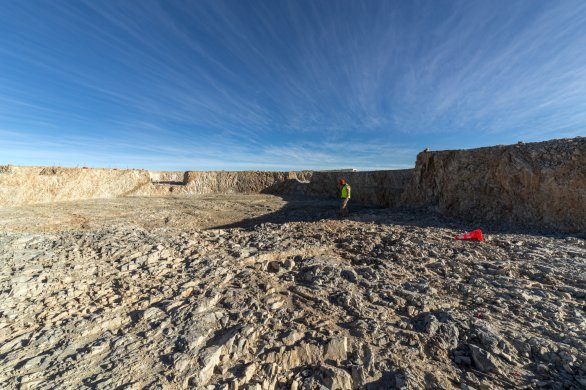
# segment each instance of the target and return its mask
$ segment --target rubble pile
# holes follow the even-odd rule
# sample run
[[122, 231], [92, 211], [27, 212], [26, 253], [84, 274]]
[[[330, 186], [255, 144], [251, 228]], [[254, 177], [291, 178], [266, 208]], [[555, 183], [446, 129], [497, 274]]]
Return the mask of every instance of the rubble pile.
[[161, 226], [148, 229], [122, 221], [92, 229], [58, 230], [50, 233], [0, 232], [0, 388], [41, 389], [61, 388], [134, 389], [384, 389], [455, 388], [468, 389], [531, 388], [577, 389], [586, 386], [586, 240], [569, 236], [539, 236], [517, 233], [492, 233], [482, 242], [455, 241], [453, 225], [395, 211], [363, 209], [344, 220], [329, 218], [304, 221], [284, 216], [282, 222], [260, 222], [244, 227], [204, 229]]

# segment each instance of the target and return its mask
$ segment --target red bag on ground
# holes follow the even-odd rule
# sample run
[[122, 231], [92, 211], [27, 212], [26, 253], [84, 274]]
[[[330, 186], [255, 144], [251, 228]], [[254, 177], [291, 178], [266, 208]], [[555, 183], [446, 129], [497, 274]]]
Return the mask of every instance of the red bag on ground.
[[482, 231], [479, 229], [467, 233], [459, 234], [454, 237], [455, 240], [474, 240], [481, 241], [483, 240]]

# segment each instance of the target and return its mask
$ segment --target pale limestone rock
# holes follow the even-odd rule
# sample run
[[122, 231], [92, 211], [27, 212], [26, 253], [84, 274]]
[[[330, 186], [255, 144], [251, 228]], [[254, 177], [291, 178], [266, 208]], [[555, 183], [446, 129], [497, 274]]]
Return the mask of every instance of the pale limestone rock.
[[352, 376], [346, 371], [340, 368], [325, 364], [324, 364], [319, 368], [325, 373], [324, 383], [329, 389], [334, 390], [353, 390], [353, 383]]
[[498, 370], [495, 359], [490, 353], [474, 345], [469, 345], [469, 346], [475, 366], [481, 371], [486, 372], [492, 372]]
[[200, 384], [204, 385], [208, 383], [212, 376], [215, 368], [220, 362], [220, 358], [223, 352], [223, 348], [220, 346], [212, 346], [202, 351], [200, 355], [200, 364], [201, 368], [199, 372], [199, 380]]
[[327, 344], [325, 350], [325, 359], [330, 359], [338, 362], [347, 360], [348, 345], [348, 341], [347, 337], [343, 336], [344, 337], [336, 337], [331, 339]]
[[249, 382], [252, 378], [256, 372], [257, 368], [257, 364], [255, 363], [251, 363], [246, 366], [242, 372], [242, 376], [239, 379], [239, 385], [243, 385]]

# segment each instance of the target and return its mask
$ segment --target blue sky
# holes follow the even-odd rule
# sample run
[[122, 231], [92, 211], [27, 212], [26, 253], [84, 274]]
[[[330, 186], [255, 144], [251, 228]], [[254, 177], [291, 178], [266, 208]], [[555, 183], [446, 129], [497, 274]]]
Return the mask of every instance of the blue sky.
[[417, 153], [427, 147], [433, 150], [465, 148], [586, 135], [586, 2], [582, 0], [391, 1], [325, 0], [303, 1], [210, 1], [0, 0], [0, 164], [126, 167], [153, 169], [250, 170], [326, 169], [352, 167], [364, 170], [413, 167]]

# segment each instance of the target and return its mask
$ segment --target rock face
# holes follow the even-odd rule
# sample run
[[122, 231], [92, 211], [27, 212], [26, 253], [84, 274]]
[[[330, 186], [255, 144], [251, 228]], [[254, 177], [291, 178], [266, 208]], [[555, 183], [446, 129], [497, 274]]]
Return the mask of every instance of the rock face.
[[49, 202], [129, 196], [166, 196], [223, 193], [264, 193], [335, 198], [337, 194], [337, 183], [340, 178], [346, 179], [352, 186], [352, 202], [383, 207], [427, 207], [438, 211], [443, 215], [467, 219], [472, 221], [536, 227], [559, 231], [586, 232], [586, 138], [571, 139], [466, 150], [423, 152], [418, 155], [415, 169], [367, 172], [206, 172], [202, 171], [170, 172], [131, 170], [15, 167], [6, 165], [0, 167], [0, 207]]
[[266, 193], [281, 194], [284, 190], [285, 181], [297, 179], [299, 176], [303, 177], [301, 172], [278, 172], [256, 171], [216, 172], [194, 171], [187, 171], [184, 175], [183, 183], [186, 192], [195, 194], [218, 193]]
[[142, 188], [152, 186], [148, 171], [140, 170], [88, 169], [53, 167], [10, 167], [10, 169], [0, 169], [0, 207], [15, 206], [26, 204], [45, 203], [83, 199], [90, 199], [109, 198], [129, 195], [137, 192]]
[[297, 186], [292, 192], [330, 198], [336, 198], [338, 195], [338, 180], [342, 178], [346, 180], [351, 186], [351, 191], [352, 201], [363, 204], [384, 207], [397, 207], [401, 205], [401, 197], [406, 187], [412, 181], [414, 169], [405, 169], [403, 170], [373, 171], [371, 172], [314, 172], [306, 176], [308, 183]]
[[220, 193], [283, 193], [286, 181], [305, 178], [303, 172], [201, 172], [197, 171], [179, 172], [167, 172], [124, 169], [95, 169], [52, 167], [16, 167], [5, 165], [0, 171], [0, 207], [90, 199], [103, 199], [127, 196], [165, 196]]
[[403, 206], [434, 206], [442, 214], [471, 220], [540, 227], [564, 231], [586, 232], [586, 138], [580, 138], [466, 150], [431, 152], [422, 152], [418, 156], [413, 180], [403, 194]]

